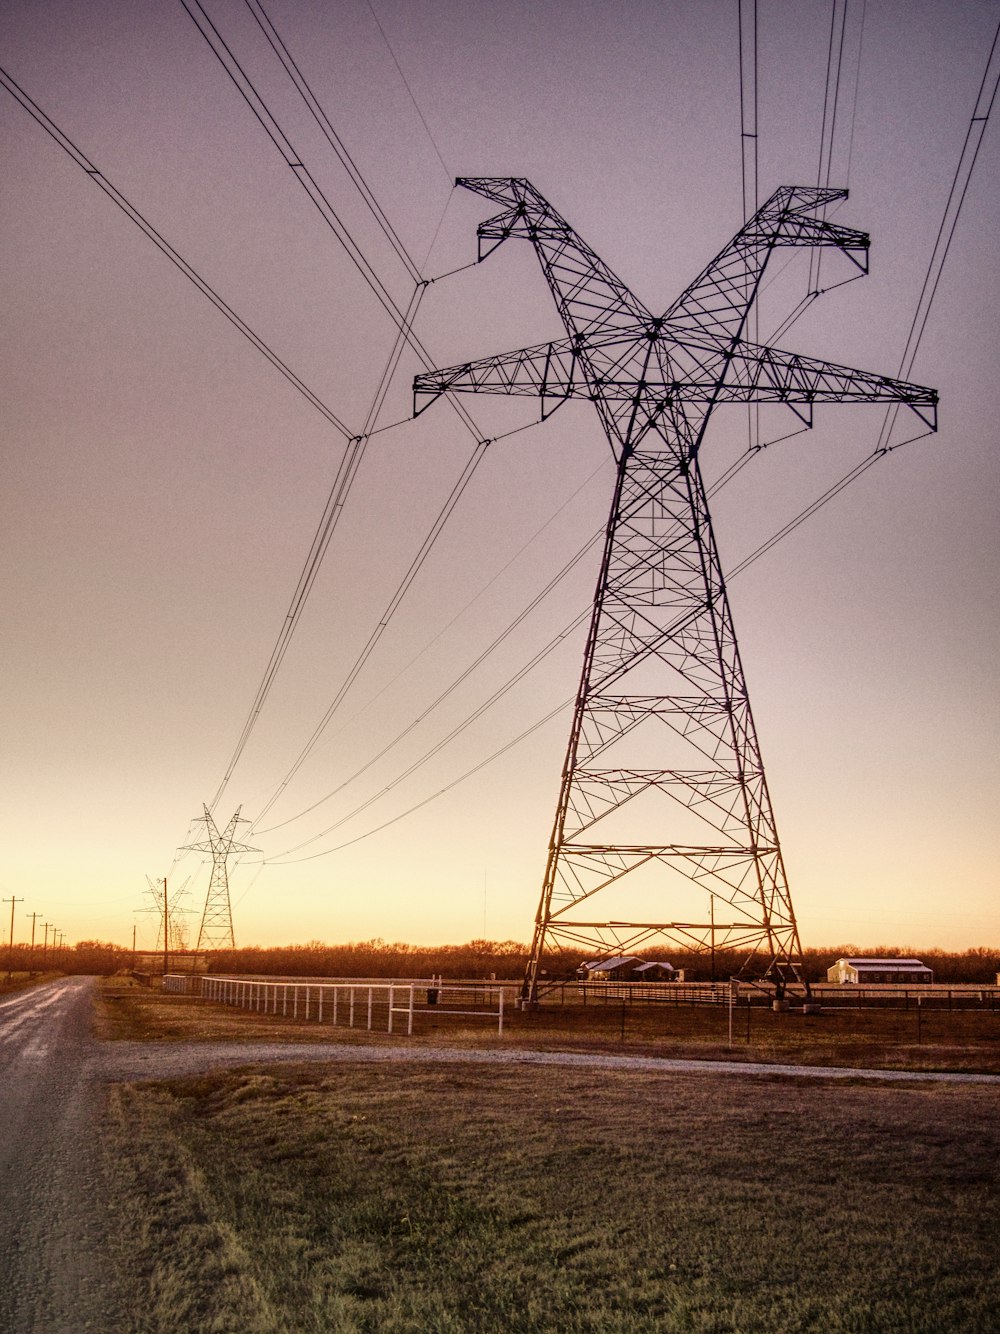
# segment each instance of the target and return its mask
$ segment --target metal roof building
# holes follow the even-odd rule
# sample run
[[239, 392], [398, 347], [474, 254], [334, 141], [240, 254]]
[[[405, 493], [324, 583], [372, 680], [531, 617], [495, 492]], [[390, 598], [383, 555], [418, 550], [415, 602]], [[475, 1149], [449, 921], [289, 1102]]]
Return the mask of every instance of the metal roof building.
[[836, 983], [859, 984], [866, 983], [929, 984], [933, 982], [933, 971], [916, 958], [869, 958], [853, 957], [840, 959], [827, 971], [827, 981]]

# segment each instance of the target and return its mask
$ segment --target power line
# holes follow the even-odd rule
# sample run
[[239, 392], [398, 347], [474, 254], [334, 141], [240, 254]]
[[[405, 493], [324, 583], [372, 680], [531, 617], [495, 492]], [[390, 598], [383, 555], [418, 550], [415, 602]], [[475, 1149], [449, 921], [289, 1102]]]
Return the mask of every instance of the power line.
[[234, 326], [345, 439], [351, 439], [352, 431], [300, 378], [215, 290], [170, 244], [147, 219], [102, 173], [30, 97], [4, 68], [0, 68], [0, 82], [32, 117], [115, 204]]
[[[997, 24], [985, 68], [945, 206], [900, 363], [900, 374], [907, 374], [916, 356], [949, 251], [989, 119], [994, 107], [1000, 82], [1000, 24]], [[876, 450], [886, 450], [896, 415], [890, 410], [886, 413]]]
[[453, 175], [444, 160], [437, 143], [418, 103], [397, 57], [390, 43], [380, 20], [370, 0], [366, 2], [381, 36], [430, 142], [450, 184], [453, 182]]
[[[269, 694], [298, 624], [307, 599], [312, 589], [365, 452], [368, 437], [366, 433], [352, 438], [341, 461], [284, 620], [241, 732], [222, 779], [210, 805], [212, 811], [220, 799], [244, 750]], [[378, 385], [366, 421], [366, 426], [374, 426], [404, 346], [403, 334], [400, 330]], [[425, 288], [418, 285], [405, 315], [409, 321], [415, 318]]]
[[[588, 540], [519, 614], [431, 703], [373, 757], [331, 791], [300, 813], [264, 830], [254, 830], [259, 835], [272, 832], [315, 810], [368, 770], [413, 731], [466, 681], [527, 618], [595, 545], [603, 535], [602, 529]], [[585, 613], [575, 619], [542, 653], [543, 658], [583, 622]], [[520, 673], [495, 694], [484, 708], [502, 697], [521, 677]], [[463, 730], [480, 715], [482, 708], [465, 721], [457, 731]]]
[[[593, 480], [609, 466], [609, 460], [604, 460], [549, 517], [544, 523], [473, 597], [469, 599], [395, 675], [370, 698], [359, 713], [355, 715], [355, 720], [368, 710], [409, 671], [421, 657], [451, 629], [465, 614], [530, 547]], [[504, 641], [541, 600], [585, 555], [602, 536], [604, 529], [599, 529], [564, 567], [545, 589], [496, 639], [488, 652]], [[295, 815], [265, 829], [255, 829], [256, 834], [264, 835], [289, 824], [309, 813], [341, 788], [343, 784], [328, 795]], [[432, 709], [460, 683], [456, 680], [438, 699]], [[395, 744], [411, 729], [407, 728], [391, 745]], [[383, 750], [375, 759], [381, 758], [387, 751]], [[459, 679], [466, 679], [468, 671]], [[475, 665], [484, 659], [485, 653]], [[431, 710], [426, 710], [423, 717]]]
[[[247, 105], [361, 275], [397, 327], [402, 340], [413, 349], [426, 369], [432, 365], [428, 352], [413, 332], [412, 321], [400, 308], [375, 271], [262, 98], [257, 88], [198, 0], [180, 0], [184, 8]], [[257, 818], [261, 819], [283, 790], [314, 745], [370, 655], [419, 570], [491, 442], [486, 440], [464, 406], [449, 394], [451, 405], [476, 442], [475, 450], [405, 577], [328, 711], [289, 772]], [[240, 753], [259, 714], [260, 690], [266, 696], [274, 677], [269, 665], [238, 742]], [[271, 658], [277, 668], [285, 651], [280, 647], [286, 632], [284, 626]], [[234, 767], [231, 763], [219, 791], [220, 796]]]
[[[313, 204], [325, 224], [334, 235], [367, 285], [427, 370], [432, 369], [432, 359], [421, 341], [407, 325], [403, 310], [385, 285], [278, 122], [250, 77], [198, 0], [179, 0], [183, 7], [268, 138], [291, 170], [295, 179]], [[448, 396], [451, 406], [477, 441], [481, 440], [481, 432], [463, 405], [453, 396]]]
[[288, 771], [253, 822], [254, 828], [272, 807], [310, 754], [373, 652], [423, 565], [478, 467], [492, 441], [482, 440], [469, 459], [402, 580], [320, 721]]
[[378, 225], [415, 283], [422, 282], [422, 274], [378, 202], [352, 156], [337, 133], [306, 79], [299, 65], [282, 39], [260, 0], [244, 0], [247, 6], [330, 146], [355, 185]]
[[417, 811], [475, 775], [521, 743], [572, 704], [572, 699], [567, 699], [489, 756], [440, 789], [381, 824], [331, 849], [297, 858], [290, 858], [286, 861], [278, 861], [270, 864], [284, 865], [317, 859], [340, 851], [380, 832]]

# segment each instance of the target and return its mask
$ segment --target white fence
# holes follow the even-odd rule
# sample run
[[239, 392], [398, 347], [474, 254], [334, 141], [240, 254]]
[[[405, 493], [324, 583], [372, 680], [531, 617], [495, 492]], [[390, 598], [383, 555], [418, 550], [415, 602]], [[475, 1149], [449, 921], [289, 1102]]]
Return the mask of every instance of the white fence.
[[[201, 996], [203, 1000], [251, 1010], [262, 1013], [372, 1030], [384, 1017], [385, 1031], [390, 1034], [399, 1030], [404, 1021], [408, 1037], [413, 1033], [415, 1014], [423, 1013], [443, 1017], [497, 1018], [498, 1035], [503, 1035], [504, 1013], [504, 993], [502, 988], [478, 990], [474, 999], [482, 998], [484, 1004], [475, 1009], [452, 1008], [448, 1003], [467, 1004], [468, 988], [443, 986], [435, 982], [401, 982], [379, 983], [361, 982], [316, 983], [204, 976], [201, 980]], [[164, 978], [164, 990], [184, 991], [185, 978]], [[492, 998], [497, 1008], [489, 1007]]]

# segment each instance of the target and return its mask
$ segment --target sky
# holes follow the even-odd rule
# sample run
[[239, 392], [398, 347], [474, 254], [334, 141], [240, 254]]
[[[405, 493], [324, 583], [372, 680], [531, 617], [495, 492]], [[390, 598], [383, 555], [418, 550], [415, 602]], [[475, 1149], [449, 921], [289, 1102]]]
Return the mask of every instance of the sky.
[[[345, 446], [344, 436], [231, 325], [7, 92], [0, 89], [2, 374], [0, 898], [15, 898], [15, 940], [28, 938], [32, 911], [75, 939], [154, 942], [146, 877], [168, 877], [196, 929], [209, 878], [205, 858], [178, 849], [205, 836], [194, 820], [219, 789], [284, 620]], [[588, 404], [570, 404], [541, 426], [531, 401], [464, 400], [484, 438], [528, 427], [488, 448], [422, 567], [307, 760], [284, 782], [384, 613], [476, 446], [445, 402], [409, 421], [416, 355], [405, 351], [310, 595], [249, 740], [214, 810], [221, 826], [240, 807], [246, 854], [230, 874], [237, 942], [530, 940], [583, 646], [578, 629], [447, 744], [437, 747], [588, 607], [598, 567], [593, 549], [440, 706], [423, 715], [605, 523], [614, 478], [609, 449]], [[940, 432], [893, 452], [730, 583], [729, 592], [803, 944], [958, 948], [1000, 944], [998, 505], [998, 134], [990, 122], [910, 379], [940, 391]], [[649, 307], [663, 310], [742, 224], [740, 75], [736, 0], [460, 3], [436, 0], [267, 0], [267, 13], [422, 275], [427, 285], [414, 330], [443, 367], [559, 336], [558, 316], [530, 247], [513, 243], [471, 266], [489, 202], [451, 186], [455, 175], [526, 176]], [[7, 0], [0, 14], [2, 66], [90, 161], [346, 426], [360, 432], [392, 348], [395, 328], [179, 2], [139, 7], [125, 0]], [[831, 182], [851, 191], [836, 221], [871, 233], [871, 275], [828, 292], [777, 342], [790, 350], [896, 376], [999, 17], [995, 2], [866, 0], [850, 0]], [[800, 0], [758, 0], [758, 193], [817, 181], [832, 6]], [[846, 405], [818, 412], [814, 430], [763, 450], [712, 507], [723, 565], [730, 570], [874, 447], [879, 410]], [[205, 8], [389, 293], [405, 306], [414, 288], [240, 0], [205, 0]], [[808, 257], [802, 252], [761, 297], [761, 333], [776, 329], [806, 289]], [[702, 452], [710, 480], [746, 447], [743, 420], [717, 413]], [[526, 740], [485, 761], [554, 710]]]

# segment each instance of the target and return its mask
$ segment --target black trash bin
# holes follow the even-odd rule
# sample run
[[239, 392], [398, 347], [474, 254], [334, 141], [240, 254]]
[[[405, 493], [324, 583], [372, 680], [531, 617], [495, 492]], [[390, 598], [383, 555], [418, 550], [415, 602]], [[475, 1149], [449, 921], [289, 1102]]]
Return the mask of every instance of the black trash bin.
[[437, 988], [428, 988], [426, 995], [426, 1000], [428, 1005], [435, 1005], [437, 1004], [439, 992]]

